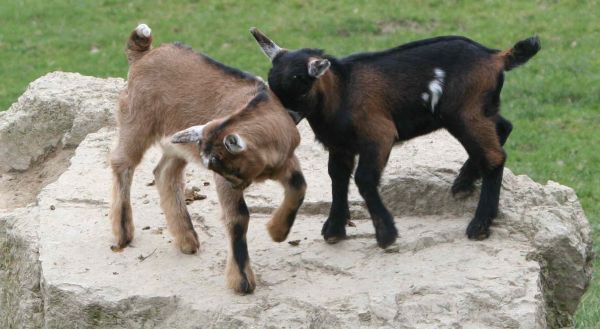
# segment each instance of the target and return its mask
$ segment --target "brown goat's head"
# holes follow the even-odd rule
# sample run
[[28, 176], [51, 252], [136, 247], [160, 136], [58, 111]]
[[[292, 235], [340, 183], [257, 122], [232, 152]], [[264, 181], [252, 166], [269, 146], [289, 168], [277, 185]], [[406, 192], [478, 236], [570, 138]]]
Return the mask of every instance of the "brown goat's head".
[[293, 153], [299, 143], [300, 137], [292, 119], [273, 95], [263, 91], [252, 100], [241, 110], [236, 112], [229, 117], [213, 120], [203, 125], [194, 126], [176, 133], [170, 140], [174, 143], [196, 143], [201, 154], [204, 166], [222, 176], [230, 182], [234, 188], [244, 189], [254, 181], [271, 178], [279, 172]]
[[315, 83], [327, 72], [331, 65], [330, 61], [325, 56], [322, 50], [318, 49], [302, 49], [291, 51], [280, 47], [260, 31], [253, 27], [250, 31], [265, 54], [272, 61], [272, 67], [269, 72], [268, 78], [269, 86], [279, 98], [284, 106], [290, 110], [297, 111], [303, 117], [311, 113], [305, 113], [307, 109], [304, 105], [306, 96], [312, 90]]

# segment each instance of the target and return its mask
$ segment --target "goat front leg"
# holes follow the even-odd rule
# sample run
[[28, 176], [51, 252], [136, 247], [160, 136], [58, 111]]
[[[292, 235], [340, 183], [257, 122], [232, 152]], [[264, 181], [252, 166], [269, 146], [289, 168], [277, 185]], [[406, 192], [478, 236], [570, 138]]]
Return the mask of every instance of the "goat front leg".
[[282, 174], [276, 179], [284, 186], [284, 199], [281, 205], [273, 214], [271, 219], [267, 224], [268, 231], [273, 241], [280, 242], [284, 241], [287, 237], [294, 222], [299, 208], [302, 204], [304, 199], [306, 188], [306, 182], [302, 173], [299, 162], [295, 156], [288, 161], [288, 162]]
[[350, 153], [342, 152], [331, 150], [329, 154], [328, 172], [332, 182], [332, 202], [329, 215], [322, 228], [321, 233], [327, 243], [335, 243], [346, 237], [346, 224], [350, 217], [348, 202], [348, 189], [350, 177], [354, 166], [354, 154]]
[[229, 245], [226, 268], [225, 272], [227, 285], [237, 293], [242, 294], [247, 294], [252, 293], [256, 286], [254, 274], [251, 267], [247, 246], [246, 236], [249, 220], [249, 212], [243, 196], [243, 191], [231, 187], [230, 183], [226, 181], [223, 177], [215, 173], [214, 178], [217, 191], [222, 210], [222, 217], [229, 240]]
[[381, 175], [391, 149], [391, 144], [387, 147], [372, 145], [366, 147], [361, 151], [359, 161], [355, 175], [355, 181], [361, 195], [365, 201], [375, 229], [377, 242], [379, 247], [385, 248], [395, 242], [398, 234], [395, 226], [393, 217], [382, 202], [378, 189]]

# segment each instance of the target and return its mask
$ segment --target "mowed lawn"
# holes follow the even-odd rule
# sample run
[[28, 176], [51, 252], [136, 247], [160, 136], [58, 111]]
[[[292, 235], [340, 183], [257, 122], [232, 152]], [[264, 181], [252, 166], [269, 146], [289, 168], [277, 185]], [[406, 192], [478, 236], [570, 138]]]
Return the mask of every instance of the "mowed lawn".
[[[551, 180], [574, 187], [593, 226], [597, 249], [600, 244], [600, 27], [598, 21], [600, 3], [596, 1], [314, 1], [305, 0], [285, 1], [115, 1], [23, 0], [25, 1], [0, 1], [0, 110], [6, 110], [23, 91], [29, 82], [48, 72], [62, 70], [103, 77], [113, 76], [126, 77], [127, 66], [123, 50], [128, 33], [140, 22], [149, 23], [155, 36], [155, 44], [176, 40], [183, 41], [225, 63], [265, 77], [269, 64], [248, 32], [249, 27], [258, 26], [282, 46], [290, 48], [307, 47], [325, 48], [331, 54], [344, 55], [359, 51], [379, 50], [417, 39], [449, 34], [464, 35], [493, 48], [508, 48], [518, 40], [537, 34], [542, 39], [542, 51], [526, 65], [508, 73], [503, 93], [503, 113], [516, 126], [506, 145], [509, 154], [508, 167], [518, 174], [525, 174], [542, 183]], [[600, 262], [596, 260], [595, 278], [575, 318], [577, 328], [600, 328]]]

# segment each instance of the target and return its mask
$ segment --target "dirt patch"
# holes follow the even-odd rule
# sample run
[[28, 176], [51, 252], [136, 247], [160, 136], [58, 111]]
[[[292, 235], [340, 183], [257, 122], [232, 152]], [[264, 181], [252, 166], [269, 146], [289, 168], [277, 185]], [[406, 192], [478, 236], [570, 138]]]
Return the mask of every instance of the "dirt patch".
[[61, 148], [56, 150], [49, 155], [42, 161], [23, 172], [18, 172], [0, 173], [0, 209], [6, 209], [10, 210], [24, 206], [35, 201], [38, 194], [45, 186], [55, 181], [69, 166], [71, 157], [72, 157], [76, 149], [67, 149]]

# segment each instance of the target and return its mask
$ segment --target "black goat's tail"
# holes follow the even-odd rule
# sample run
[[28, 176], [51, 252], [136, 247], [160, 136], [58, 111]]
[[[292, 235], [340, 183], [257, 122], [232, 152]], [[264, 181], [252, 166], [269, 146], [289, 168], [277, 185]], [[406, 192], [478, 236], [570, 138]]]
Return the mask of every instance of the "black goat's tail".
[[525, 63], [536, 54], [541, 48], [540, 40], [537, 36], [533, 36], [524, 40], [519, 41], [511, 48], [507, 50], [500, 53], [501, 56], [504, 57], [504, 64], [505, 62], [504, 70], [507, 71], [511, 70]]
[[129, 66], [130, 66], [145, 55], [151, 48], [152, 43], [152, 39], [151, 30], [149, 26], [145, 24], [139, 24], [136, 29], [132, 31], [130, 36], [127, 42], [127, 47], [126, 52], [128, 60]]

